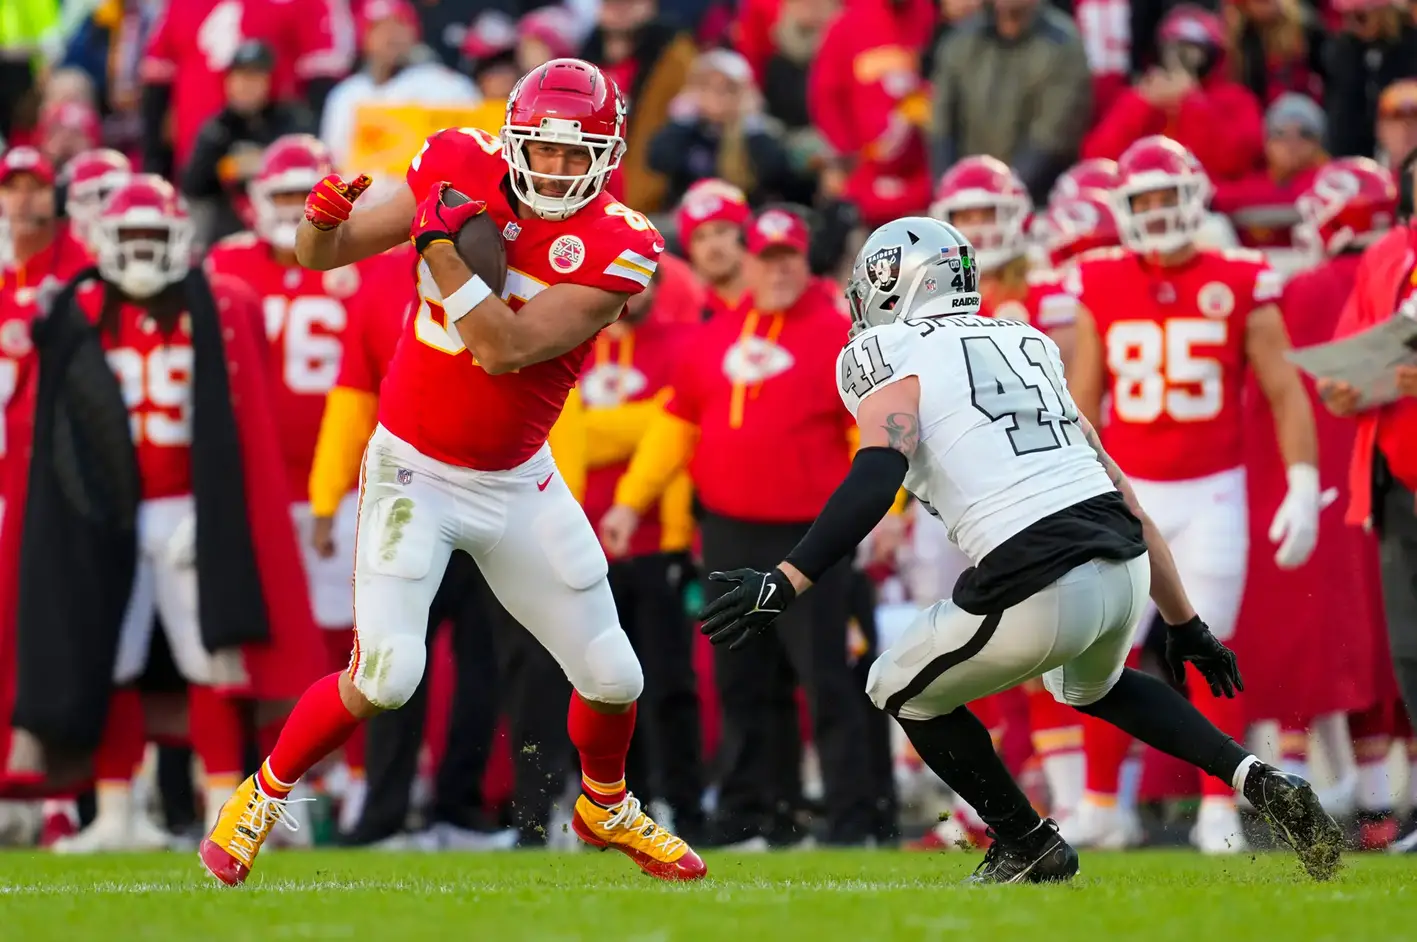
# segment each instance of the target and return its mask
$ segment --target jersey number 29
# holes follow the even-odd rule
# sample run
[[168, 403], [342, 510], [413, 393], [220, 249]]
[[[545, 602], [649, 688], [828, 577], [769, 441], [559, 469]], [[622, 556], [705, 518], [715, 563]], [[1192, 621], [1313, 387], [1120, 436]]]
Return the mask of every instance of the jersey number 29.
[[974, 407], [992, 422], [1007, 421], [1006, 432], [1015, 455], [1023, 455], [1054, 450], [1070, 443], [1068, 429], [1075, 425], [1078, 415], [1043, 340], [1036, 336], [1022, 338], [1015, 350], [1006, 351], [992, 336], [972, 336], [961, 339], [971, 388], [971, 401]]

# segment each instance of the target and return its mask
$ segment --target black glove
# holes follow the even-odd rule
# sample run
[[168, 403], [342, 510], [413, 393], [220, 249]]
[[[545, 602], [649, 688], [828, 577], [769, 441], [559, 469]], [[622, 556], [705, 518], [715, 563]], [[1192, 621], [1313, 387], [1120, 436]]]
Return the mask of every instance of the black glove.
[[728, 643], [730, 651], [739, 649], [767, 628], [795, 598], [796, 591], [787, 577], [779, 568], [766, 573], [750, 569], [711, 573], [709, 577], [712, 581], [736, 584], [734, 588], [705, 606], [699, 617], [703, 622], [701, 630], [716, 645]]
[[1214, 696], [1233, 698], [1236, 692], [1244, 689], [1234, 652], [1217, 640], [1197, 615], [1183, 625], [1167, 626], [1165, 649], [1165, 660], [1177, 684], [1184, 682], [1186, 661], [1192, 663], [1202, 675]]

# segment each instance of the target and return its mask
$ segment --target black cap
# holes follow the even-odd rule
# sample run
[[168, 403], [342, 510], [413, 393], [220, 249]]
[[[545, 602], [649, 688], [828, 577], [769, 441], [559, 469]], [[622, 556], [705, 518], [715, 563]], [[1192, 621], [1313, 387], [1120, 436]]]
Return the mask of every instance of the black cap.
[[268, 72], [272, 70], [274, 65], [274, 56], [269, 46], [260, 40], [251, 39], [242, 42], [236, 49], [230, 62], [229, 69], [255, 69]]

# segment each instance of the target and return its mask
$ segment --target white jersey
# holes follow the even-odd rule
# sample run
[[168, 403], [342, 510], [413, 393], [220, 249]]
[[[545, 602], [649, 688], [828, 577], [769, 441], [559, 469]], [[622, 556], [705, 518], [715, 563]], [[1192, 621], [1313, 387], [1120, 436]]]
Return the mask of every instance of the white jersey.
[[901, 321], [868, 329], [851, 340], [838, 358], [839, 392], [854, 418], [863, 398], [910, 375], [919, 378], [919, 441], [905, 480], [905, 487], [947, 526], [951, 538], [974, 564], [1006, 540], [1041, 519], [1087, 499], [1116, 490], [1077, 423], [1078, 411], [1065, 385], [1058, 346], [1042, 332], [1022, 322], [973, 315]]

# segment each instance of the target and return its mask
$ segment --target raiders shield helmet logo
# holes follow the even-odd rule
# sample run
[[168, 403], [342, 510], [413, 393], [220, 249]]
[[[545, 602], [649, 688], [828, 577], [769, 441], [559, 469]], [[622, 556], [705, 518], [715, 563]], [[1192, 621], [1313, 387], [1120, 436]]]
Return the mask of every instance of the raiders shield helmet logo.
[[890, 246], [878, 250], [866, 258], [867, 277], [875, 289], [886, 292], [893, 290], [898, 281], [903, 250], [901, 246]]

